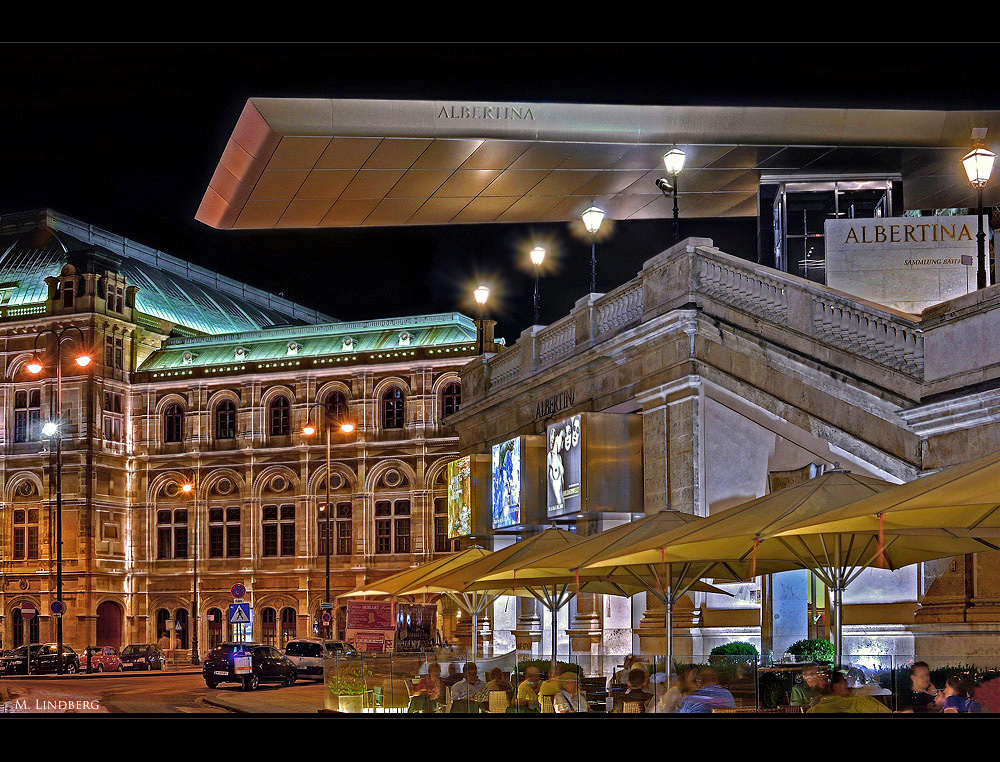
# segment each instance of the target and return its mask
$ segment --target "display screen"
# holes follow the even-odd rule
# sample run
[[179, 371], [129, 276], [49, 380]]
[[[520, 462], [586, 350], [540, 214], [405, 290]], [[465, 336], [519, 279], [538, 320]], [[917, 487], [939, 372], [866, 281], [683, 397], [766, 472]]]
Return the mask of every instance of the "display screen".
[[581, 511], [582, 451], [582, 420], [579, 414], [546, 427], [547, 442], [546, 465], [547, 511], [549, 516], [554, 516]]
[[466, 456], [452, 461], [448, 465], [448, 498], [447, 502], [448, 520], [448, 538], [452, 539], [470, 536], [472, 532], [471, 522], [472, 518], [472, 499], [471, 456]]
[[496, 529], [514, 526], [521, 524], [521, 438], [515, 438], [492, 447], [492, 527]]

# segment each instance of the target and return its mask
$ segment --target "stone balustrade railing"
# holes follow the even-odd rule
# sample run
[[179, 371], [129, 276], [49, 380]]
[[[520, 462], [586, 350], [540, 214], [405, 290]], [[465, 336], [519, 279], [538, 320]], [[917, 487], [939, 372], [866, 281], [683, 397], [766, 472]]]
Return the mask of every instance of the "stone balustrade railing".
[[[550, 326], [527, 329], [513, 346], [487, 360], [488, 391], [495, 391], [625, 331], [630, 331], [671, 310], [695, 304], [708, 316], [726, 321], [752, 334], [784, 345], [802, 354], [876, 384], [891, 386], [896, 392], [913, 397], [959, 385], [963, 382], [956, 369], [965, 367], [960, 357], [954, 360], [956, 340], [964, 332], [1000, 332], [1000, 289], [991, 289], [941, 304], [919, 316], [896, 311], [803, 279], [734, 257], [715, 249], [708, 239], [689, 239], [648, 261], [639, 275], [608, 294], [583, 297], [566, 317]], [[984, 346], [991, 373], [1000, 379], [1000, 342]]]

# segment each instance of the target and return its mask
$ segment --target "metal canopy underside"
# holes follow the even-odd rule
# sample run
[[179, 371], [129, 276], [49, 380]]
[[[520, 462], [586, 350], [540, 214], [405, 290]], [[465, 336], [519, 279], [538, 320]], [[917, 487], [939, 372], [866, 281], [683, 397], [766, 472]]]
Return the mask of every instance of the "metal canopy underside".
[[[215, 228], [296, 228], [415, 225], [576, 220], [584, 209], [595, 202], [614, 220], [671, 217], [673, 204], [653, 184], [665, 174], [661, 156], [676, 145], [688, 153], [678, 187], [680, 213], [685, 217], [755, 216], [761, 175], [896, 174], [903, 178], [905, 203], [908, 210], [974, 206], [976, 198], [959, 161], [969, 149], [973, 127], [987, 127], [989, 140], [1000, 134], [1000, 112], [710, 107], [625, 106], [521, 103], [253, 98], [247, 102], [197, 212], [196, 219]], [[1000, 193], [993, 186], [986, 191], [986, 203], [1000, 203]]]

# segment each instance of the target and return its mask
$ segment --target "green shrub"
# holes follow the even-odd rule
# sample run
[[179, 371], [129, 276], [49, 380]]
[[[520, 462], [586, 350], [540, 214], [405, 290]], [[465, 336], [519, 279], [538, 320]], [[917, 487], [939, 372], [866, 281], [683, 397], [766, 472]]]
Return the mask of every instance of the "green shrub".
[[835, 647], [833, 643], [824, 639], [805, 639], [796, 642], [787, 648], [787, 652], [792, 655], [805, 658], [812, 661], [832, 663], [835, 657]]
[[341, 662], [328, 678], [327, 687], [331, 694], [340, 696], [361, 695], [365, 692], [365, 677], [373, 675], [372, 671], [363, 665], [360, 661], [352, 662], [346, 660]]
[[755, 657], [759, 656], [759, 652], [753, 644], [747, 642], [737, 641], [714, 647], [711, 651], [710, 656], [751, 656]]
[[761, 705], [766, 708], [774, 708], [785, 703], [787, 694], [791, 691], [795, 683], [796, 673], [785, 671], [780, 672], [762, 672], [759, 676], [759, 697]]
[[[519, 661], [517, 669], [518, 674], [523, 675], [528, 668], [533, 667], [538, 668], [543, 678], [547, 678], [552, 663], [550, 659], [531, 659]], [[562, 661], [557, 661], [558, 664], [562, 665], [564, 672], [574, 672], [581, 676], [583, 675], [582, 667], [578, 664], [574, 664]]]

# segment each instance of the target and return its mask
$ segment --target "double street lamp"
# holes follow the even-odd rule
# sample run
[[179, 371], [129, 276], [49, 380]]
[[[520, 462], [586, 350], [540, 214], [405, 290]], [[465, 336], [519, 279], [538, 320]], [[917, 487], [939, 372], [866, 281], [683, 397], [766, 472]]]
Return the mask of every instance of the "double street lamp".
[[[62, 557], [62, 498], [61, 481], [62, 459], [62, 378], [63, 340], [70, 331], [77, 331], [80, 336], [80, 348], [87, 342], [83, 330], [76, 326], [68, 326], [60, 331], [45, 329], [35, 336], [34, 354], [25, 367], [29, 372], [36, 375], [42, 372], [44, 365], [38, 355], [39, 338], [52, 333], [56, 342], [55, 363], [57, 383], [56, 404], [56, 415], [42, 426], [42, 434], [56, 441], [56, 563], [57, 584], [56, 601], [63, 604]], [[64, 672], [63, 651], [64, 646], [63, 627], [63, 613], [66, 607], [62, 606], [61, 612], [57, 617], [57, 641], [58, 645], [57, 672], [60, 676]], [[88, 353], [81, 351], [73, 357], [78, 367], [85, 368], [91, 364], [92, 358]]]
[[977, 191], [978, 199], [978, 205], [977, 222], [978, 226], [977, 241], [978, 256], [977, 271], [977, 289], [984, 289], [987, 285], [987, 265], [985, 241], [986, 237], [983, 226], [983, 190], [989, 181], [996, 155], [992, 152], [980, 146], [975, 148], [962, 159], [964, 167], [970, 182]]
[[[302, 430], [303, 436], [310, 437], [316, 433], [316, 427], [311, 421], [312, 410], [318, 406], [324, 409], [324, 426], [326, 433], [326, 503], [320, 510], [325, 513], [325, 555], [326, 563], [325, 576], [325, 599], [324, 603], [329, 604], [331, 600], [331, 547], [333, 542], [331, 516], [332, 512], [331, 503], [331, 479], [332, 475], [331, 462], [331, 407], [323, 402], [316, 402], [311, 405], [307, 412], [307, 422]], [[339, 421], [339, 429], [343, 434], [351, 434], [355, 428], [353, 423], [345, 421]]]

